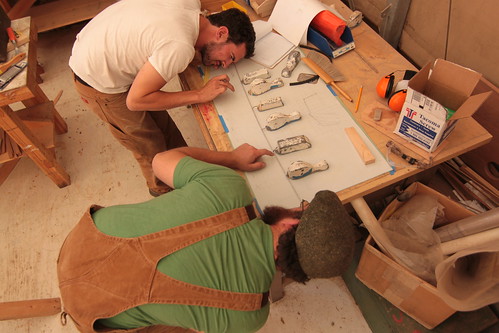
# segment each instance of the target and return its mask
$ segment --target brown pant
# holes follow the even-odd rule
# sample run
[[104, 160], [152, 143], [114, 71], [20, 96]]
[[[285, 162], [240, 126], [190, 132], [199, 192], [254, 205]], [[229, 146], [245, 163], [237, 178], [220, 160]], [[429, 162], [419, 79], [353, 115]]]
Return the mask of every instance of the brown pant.
[[113, 136], [126, 148], [131, 151], [137, 161], [146, 180], [147, 186], [155, 192], [160, 193], [168, 192], [170, 188], [155, 177], [151, 165], [153, 157], [160, 152], [177, 147], [186, 146], [186, 143], [176, 125], [169, 115], [167, 111], [132, 111], [127, 108], [126, 103], [127, 93], [109, 94], [102, 93], [90, 87], [83, 84], [75, 79], [75, 86], [82, 99], [92, 110], [99, 118], [107, 124]]

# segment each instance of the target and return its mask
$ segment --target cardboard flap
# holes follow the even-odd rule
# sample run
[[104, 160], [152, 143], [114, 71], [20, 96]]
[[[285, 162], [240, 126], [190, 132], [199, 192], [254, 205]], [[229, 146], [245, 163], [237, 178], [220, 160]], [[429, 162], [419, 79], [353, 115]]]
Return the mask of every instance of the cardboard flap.
[[423, 67], [416, 75], [411, 78], [408, 84], [408, 86], [414, 90], [419, 92], [423, 92], [424, 89], [429, 76], [430, 70], [432, 66], [431, 63], [429, 63]]
[[472, 70], [442, 59], [437, 59], [434, 64], [432, 72], [430, 74], [429, 80], [441, 86], [447, 86], [450, 90], [458, 91], [460, 95], [470, 96], [483, 75]]
[[475, 113], [488, 98], [492, 95], [492, 91], [487, 92], [471, 96], [466, 100], [451, 118], [453, 120], [470, 117]]

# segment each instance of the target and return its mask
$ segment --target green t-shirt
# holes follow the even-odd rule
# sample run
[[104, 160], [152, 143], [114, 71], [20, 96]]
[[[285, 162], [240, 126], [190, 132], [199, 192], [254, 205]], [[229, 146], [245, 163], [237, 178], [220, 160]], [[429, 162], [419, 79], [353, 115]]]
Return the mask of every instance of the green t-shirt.
[[[98, 229], [107, 234], [120, 237], [136, 237], [166, 229], [211, 216], [236, 208], [251, 204], [252, 198], [244, 179], [231, 169], [202, 162], [186, 157], [181, 160], [175, 170], [174, 177], [175, 190], [144, 203], [114, 206], [101, 209], [92, 215]], [[197, 285], [228, 291], [252, 293], [261, 293], [269, 290], [275, 270], [271, 229], [259, 219], [255, 219], [243, 225], [189, 246], [162, 259], [158, 264], [158, 269], [173, 278]], [[263, 326], [269, 314], [269, 304], [258, 311], [236, 311], [210, 307], [161, 304], [146, 304], [128, 310], [112, 318], [99, 321], [110, 328], [132, 328], [160, 324], [194, 329], [208, 333], [217, 332], [255, 332]]]

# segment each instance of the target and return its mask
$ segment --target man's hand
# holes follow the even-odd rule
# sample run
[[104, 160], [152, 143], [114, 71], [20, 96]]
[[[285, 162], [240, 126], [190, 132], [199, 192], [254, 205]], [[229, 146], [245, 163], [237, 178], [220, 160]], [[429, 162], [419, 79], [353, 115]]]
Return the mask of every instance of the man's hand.
[[258, 149], [246, 143], [234, 149], [231, 153], [233, 156], [236, 168], [242, 171], [255, 171], [261, 169], [265, 167], [265, 162], [257, 160], [264, 155], [274, 156], [274, 153], [266, 149]]
[[200, 98], [199, 103], [204, 103], [209, 102], [213, 100], [218, 96], [223, 93], [228, 89], [235, 91], [234, 86], [230, 82], [229, 77], [225, 74], [214, 77], [209, 80], [204, 87], [199, 90], [199, 94]]

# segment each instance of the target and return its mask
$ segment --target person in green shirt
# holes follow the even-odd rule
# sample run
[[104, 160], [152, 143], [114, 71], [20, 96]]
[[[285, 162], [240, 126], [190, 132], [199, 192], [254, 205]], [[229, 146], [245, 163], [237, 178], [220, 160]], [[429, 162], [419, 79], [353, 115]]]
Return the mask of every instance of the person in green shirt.
[[[70, 233], [62, 247], [58, 262], [59, 281], [66, 314], [70, 315], [81, 332], [95, 332], [112, 329], [140, 329], [154, 327], [160, 332], [167, 332], [174, 328], [184, 328], [186, 332], [256, 332], [264, 325], [269, 314], [268, 292], [277, 268], [287, 276], [303, 284], [311, 278], [326, 278], [341, 274], [351, 261], [353, 250], [353, 227], [347, 214], [336, 195], [329, 191], [320, 191], [309, 205], [290, 209], [279, 207], [266, 207], [261, 217], [257, 217], [252, 208], [253, 197], [244, 179], [234, 169], [253, 172], [266, 166], [260, 158], [274, 153], [245, 144], [230, 152], [217, 152], [191, 147], [177, 148], [157, 154], [153, 161], [153, 169], [157, 177], [176, 190], [142, 203], [113, 206], [104, 208], [93, 206]], [[329, 237], [333, 234], [343, 240], [336, 243]]]

